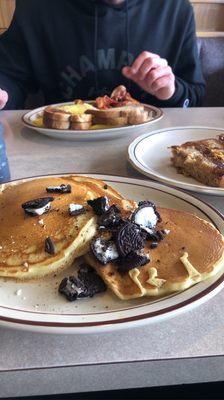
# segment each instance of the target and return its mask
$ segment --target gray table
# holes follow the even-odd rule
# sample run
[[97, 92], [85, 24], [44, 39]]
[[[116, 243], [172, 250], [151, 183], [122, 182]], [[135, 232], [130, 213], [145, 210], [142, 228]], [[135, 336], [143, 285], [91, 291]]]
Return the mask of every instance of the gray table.
[[[224, 290], [210, 301], [199, 307], [175, 318], [150, 325], [145, 327], [98, 335], [77, 335], [63, 336], [30, 333], [0, 328], [0, 397], [7, 397], [119, 389], [217, 381], [224, 380]], [[136, 134], [110, 141], [96, 142], [65, 142], [48, 138], [23, 128], [20, 119], [23, 112], [4, 111], [0, 113], [0, 120], [5, 128], [5, 135], [12, 179], [50, 173], [79, 172], [115, 174], [137, 177], [141, 176], [126, 163], [126, 151], [128, 144], [135, 138]], [[165, 109], [165, 117], [150, 128], [152, 129], [184, 125], [196, 125], [224, 127], [224, 109], [220, 108], [204, 109]], [[201, 195], [201, 197], [223, 211], [223, 198]]]

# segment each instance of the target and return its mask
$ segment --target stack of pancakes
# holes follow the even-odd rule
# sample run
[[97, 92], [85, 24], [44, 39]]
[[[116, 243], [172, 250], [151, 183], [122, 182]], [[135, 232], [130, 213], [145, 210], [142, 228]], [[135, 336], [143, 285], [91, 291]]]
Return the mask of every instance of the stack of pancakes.
[[[128, 202], [113, 189], [106, 186], [103, 181], [79, 176], [71, 176], [69, 177], [58, 177], [35, 179], [15, 185], [14, 184], [2, 185], [0, 196], [0, 213], [1, 217], [0, 244], [0, 276], [11, 277], [22, 279], [41, 278], [46, 275], [70, 266], [76, 258], [88, 252], [90, 242], [96, 233], [97, 225], [95, 216], [87, 201], [98, 197], [106, 195], [111, 203], [116, 203], [122, 208], [130, 207], [134, 202]], [[31, 200], [48, 197], [53, 196], [50, 211], [39, 216], [32, 216], [25, 213], [22, 204]], [[61, 185], [71, 185], [71, 193], [47, 193], [46, 188], [53, 186], [57, 187]], [[70, 216], [69, 211], [69, 204], [83, 205], [86, 209], [86, 213], [76, 216]], [[53, 256], [45, 251], [45, 240], [50, 237], [56, 248], [56, 252]]]
[[[17, 184], [2, 185], [0, 195], [0, 217], [1, 221], [0, 240], [0, 276], [19, 279], [36, 279], [56, 272], [70, 266], [76, 258], [84, 255], [86, 260], [97, 272], [112, 291], [121, 299], [130, 299], [145, 296], [158, 296], [185, 289], [215, 274], [224, 267], [224, 241], [222, 235], [209, 223], [189, 213], [170, 209], [158, 208], [161, 219], [156, 228], [170, 233], [153, 249], [150, 242], [146, 242], [144, 250], [145, 254], [150, 254], [150, 261], [143, 266], [133, 268], [126, 272], [121, 274], [115, 262], [109, 262], [103, 265], [99, 262], [90, 249], [90, 245], [94, 237], [103, 234], [99, 229], [98, 218], [87, 201], [103, 197], [107, 197], [110, 206], [115, 205], [120, 209], [123, 218], [128, 218], [136, 210], [137, 205], [134, 201], [126, 200], [115, 190], [100, 180], [82, 176], [64, 176], [34, 179]], [[70, 185], [71, 193], [49, 193], [52, 197], [51, 208], [45, 214], [33, 216], [24, 211], [23, 204], [32, 200], [50, 197], [46, 189], [50, 187], [59, 187], [63, 185]], [[86, 212], [73, 215], [69, 212], [69, 207], [72, 203], [84, 208]], [[46, 238], [50, 238], [54, 245], [55, 251], [49, 253], [46, 249]]]

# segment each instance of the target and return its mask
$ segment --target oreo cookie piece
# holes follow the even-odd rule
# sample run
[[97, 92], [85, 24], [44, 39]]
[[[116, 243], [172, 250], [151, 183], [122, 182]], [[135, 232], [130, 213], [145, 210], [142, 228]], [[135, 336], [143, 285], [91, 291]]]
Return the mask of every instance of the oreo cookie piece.
[[96, 215], [101, 215], [108, 211], [110, 207], [109, 202], [107, 197], [106, 196], [104, 197], [100, 197], [93, 200], [88, 200], [87, 203], [91, 206], [93, 210]]
[[121, 225], [121, 226], [116, 233], [116, 245], [120, 256], [123, 257], [127, 256], [130, 253], [134, 251], [140, 250], [144, 247], [146, 236], [146, 234], [142, 231], [140, 227], [134, 223], [128, 221]]
[[85, 207], [83, 205], [71, 203], [70, 205], [69, 203], [69, 212], [70, 216], [77, 216], [83, 214], [85, 214], [87, 211]]
[[75, 277], [73, 276], [69, 276], [71, 277], [65, 277], [62, 281], [59, 286], [59, 292], [65, 296], [69, 301], [74, 301], [79, 298], [86, 297], [85, 295], [85, 291], [84, 289], [81, 281]]
[[161, 218], [153, 202], [147, 201], [143, 201], [138, 203], [138, 209], [134, 211], [131, 218], [132, 222], [138, 224], [141, 228], [146, 230], [155, 228], [156, 224], [161, 221]]
[[50, 186], [46, 188], [46, 191], [50, 193], [61, 193], [59, 194], [71, 193], [72, 189], [71, 191], [71, 185], [67, 184], [69, 185], [62, 184], [59, 186]]
[[86, 264], [82, 264], [79, 269], [78, 274], [78, 278], [82, 283], [86, 290], [85, 293], [88, 294], [88, 297], [93, 297], [95, 294], [103, 292], [107, 290], [107, 286], [106, 285], [102, 279], [95, 271], [95, 270]]
[[39, 216], [49, 211], [51, 207], [51, 202], [55, 199], [52, 197], [43, 197], [45, 198], [40, 198], [28, 201], [22, 204], [21, 207], [24, 209], [25, 213], [26, 213], [32, 216]]
[[99, 228], [102, 229], [102, 228], [107, 229], [112, 229], [116, 227], [120, 224], [121, 221], [120, 210], [116, 205], [112, 205], [105, 213], [101, 215], [98, 221]]
[[118, 264], [118, 270], [121, 274], [127, 272], [132, 269], [137, 268], [138, 268], [145, 265], [150, 262], [150, 256], [147, 254], [143, 254], [136, 252], [130, 252], [126, 257], [122, 258], [120, 258], [117, 264]]
[[92, 240], [91, 244], [91, 248], [94, 255], [97, 259], [102, 265], [106, 265], [108, 263], [117, 259], [118, 259], [119, 255], [117, 250], [116, 245], [113, 241], [108, 241], [101, 237], [97, 237], [97, 238]]
[[92, 297], [96, 294], [106, 291], [107, 287], [103, 280], [101, 278], [92, 268], [85, 264], [80, 266], [77, 277], [73, 276], [68, 277], [64, 278], [59, 286], [59, 292], [65, 296], [69, 301], [73, 301], [87, 297]]
[[52, 237], [47, 237], [45, 240], [45, 252], [46, 252], [51, 255], [54, 255], [56, 252], [56, 248], [54, 243], [51, 238]]
[[163, 240], [167, 234], [169, 234], [170, 231], [168, 230], [160, 230], [150, 229], [148, 230], [147, 231], [147, 235], [146, 240], [150, 240], [154, 242], [154, 243], [157, 242], [157, 243]]

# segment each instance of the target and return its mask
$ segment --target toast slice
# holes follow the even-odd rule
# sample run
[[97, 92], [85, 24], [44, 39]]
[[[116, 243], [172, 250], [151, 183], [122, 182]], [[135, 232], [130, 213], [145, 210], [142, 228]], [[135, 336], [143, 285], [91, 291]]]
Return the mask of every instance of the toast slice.
[[71, 122], [70, 126], [70, 130], [89, 130], [92, 124], [92, 122]]
[[86, 114], [86, 111], [89, 107], [92, 108], [94, 107], [79, 100], [77, 102], [71, 105], [53, 106], [49, 106], [44, 109], [43, 118], [43, 123], [45, 127], [53, 129], [63, 129], [85, 130], [90, 128], [92, 124], [92, 114]]
[[124, 106], [118, 107], [113, 107], [106, 109], [95, 109], [87, 110], [87, 113], [93, 115], [95, 125], [96, 124], [102, 124], [114, 126], [133, 125], [142, 123], [147, 122], [150, 118], [149, 113], [144, 109], [144, 105], [140, 104], [132, 104]]
[[49, 119], [44, 116], [43, 117], [43, 121], [44, 127], [51, 129], [66, 130], [70, 128], [70, 121], [65, 121], [57, 119]]
[[195, 178], [198, 181], [210, 186], [224, 188], [224, 135], [219, 135], [218, 138], [213, 138], [205, 140], [187, 142], [179, 146], [171, 146], [172, 156], [171, 161], [173, 165], [177, 170], [181, 174]]

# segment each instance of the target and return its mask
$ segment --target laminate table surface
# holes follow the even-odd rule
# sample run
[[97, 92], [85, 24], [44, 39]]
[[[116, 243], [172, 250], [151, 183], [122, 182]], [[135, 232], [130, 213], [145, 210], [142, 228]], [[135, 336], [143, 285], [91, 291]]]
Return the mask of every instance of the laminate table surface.
[[[204, 304], [179, 316], [137, 328], [108, 333], [85, 335], [55, 335], [35, 333], [4, 328], [0, 328], [0, 398], [10, 397], [82, 392], [182, 384], [187, 383], [212, 382], [224, 380], [224, 290]], [[9, 163], [12, 179], [55, 173], [95, 173], [144, 178], [129, 165], [127, 159], [127, 147], [137, 135], [134, 131], [130, 136], [125, 136], [112, 140], [71, 142], [53, 139], [23, 127], [21, 120], [24, 111], [0, 111], [0, 121], [3, 125]], [[179, 126], [206, 126], [224, 128], [224, 108], [194, 108], [192, 109], [164, 109], [164, 118], [150, 126], [150, 130]], [[224, 207], [223, 197], [194, 194], [216, 207], [223, 213]]]

